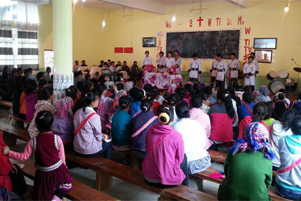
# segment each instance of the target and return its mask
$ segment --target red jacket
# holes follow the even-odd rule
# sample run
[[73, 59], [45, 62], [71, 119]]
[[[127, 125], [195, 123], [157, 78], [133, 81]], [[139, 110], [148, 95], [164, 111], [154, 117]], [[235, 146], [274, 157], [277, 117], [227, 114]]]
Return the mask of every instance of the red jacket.
[[[251, 116], [247, 116], [239, 123], [238, 128], [239, 126], [239, 134], [237, 139], [243, 139], [243, 132], [245, 128], [248, 124], [252, 123], [253, 120]], [[270, 133], [270, 128], [262, 121], [263, 122], [259, 122], [266, 127], [269, 133]]]
[[12, 182], [8, 174], [9, 174], [10, 171], [12, 167], [12, 165], [7, 155], [2, 154], [2, 147], [4, 147], [6, 146], [3, 140], [3, 136], [0, 132], [0, 150], [1, 148], [0, 155], [0, 188], [5, 188], [9, 191], [12, 191]]

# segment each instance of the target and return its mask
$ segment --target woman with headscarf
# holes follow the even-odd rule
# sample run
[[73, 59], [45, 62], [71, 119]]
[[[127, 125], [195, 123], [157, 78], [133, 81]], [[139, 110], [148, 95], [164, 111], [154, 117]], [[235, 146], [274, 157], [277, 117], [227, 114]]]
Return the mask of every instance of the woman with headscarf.
[[268, 95], [268, 88], [265, 86], [261, 86], [259, 90], [260, 91], [253, 91], [253, 94], [252, 92], [254, 99], [253, 101], [256, 105], [256, 103], [261, 102], [267, 102], [271, 101], [270, 97]]
[[272, 182], [272, 159], [274, 158], [274, 154], [268, 141], [269, 139], [269, 132], [264, 126], [257, 122], [250, 123], [245, 129], [242, 140], [237, 140], [233, 147], [230, 148], [225, 162], [225, 178], [219, 189], [218, 196], [218, 200], [270, 200], [268, 194], [268, 190]]
[[73, 115], [72, 111], [73, 101], [71, 97], [65, 97], [56, 101], [54, 105], [55, 109], [54, 116], [53, 114], [54, 120], [54, 122], [52, 126], [52, 130], [55, 134], [60, 136], [65, 146], [71, 144], [72, 146], [73, 138], [73, 133], [74, 129], [73, 120]]

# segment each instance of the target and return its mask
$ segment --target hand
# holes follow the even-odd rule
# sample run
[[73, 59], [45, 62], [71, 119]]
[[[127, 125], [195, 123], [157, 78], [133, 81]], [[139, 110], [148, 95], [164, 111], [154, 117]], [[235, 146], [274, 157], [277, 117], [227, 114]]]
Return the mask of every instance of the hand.
[[113, 90], [116, 91], [117, 91], [117, 86], [115, 85], [113, 85]]
[[8, 155], [9, 151], [10, 153], [10, 148], [7, 146], [2, 148], [2, 152], [4, 155]]
[[16, 165], [13, 165], [10, 171], [12, 174], [18, 174], [18, 169], [17, 171]]

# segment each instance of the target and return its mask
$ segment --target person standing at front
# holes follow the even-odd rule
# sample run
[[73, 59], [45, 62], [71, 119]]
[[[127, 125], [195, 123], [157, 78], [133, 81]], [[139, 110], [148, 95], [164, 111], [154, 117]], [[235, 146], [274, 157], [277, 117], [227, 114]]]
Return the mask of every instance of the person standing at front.
[[212, 61], [211, 70], [210, 68], [211, 78], [211, 83], [215, 83], [216, 79], [216, 75], [217, 73], [216, 68], [218, 61], [217, 60], [217, 56], [214, 57], [216, 58]]
[[147, 56], [143, 59], [142, 65], [142, 69], [143, 68], [148, 65], [152, 65], [152, 59], [149, 55], [149, 51], [145, 51], [145, 55]]
[[221, 54], [217, 54], [216, 59], [217, 59], [216, 70], [217, 68], [216, 81], [216, 87], [221, 90], [225, 89], [225, 81], [227, 69], [227, 66], [223, 59], [222, 61], [222, 56]]
[[156, 62], [157, 62], [157, 66], [159, 74], [160, 73], [164, 73], [165, 71], [165, 67], [166, 57], [164, 57], [164, 52], [161, 51], [159, 54], [159, 56]]
[[256, 67], [254, 63], [253, 62], [254, 58], [251, 56], [248, 57], [248, 62], [246, 62], [243, 69], [244, 73], [244, 84], [245, 86], [249, 86], [251, 87], [251, 91], [254, 91], [256, 83], [256, 79], [255, 77], [256, 71]]
[[230, 57], [231, 57], [231, 58], [228, 63], [229, 73], [230, 85], [232, 85], [237, 86], [238, 80], [238, 75], [240, 67], [240, 63], [238, 59], [236, 59], [236, 57], [235, 53], [232, 53]]
[[199, 77], [202, 73], [202, 64], [200, 60], [198, 59], [198, 55], [196, 54], [194, 54], [192, 55], [193, 59], [191, 61], [190, 66], [188, 71], [189, 73], [189, 81], [196, 82], [199, 80]]
[[179, 51], [177, 50], [174, 51], [175, 57], [174, 56], [175, 61], [175, 65], [177, 65], [177, 74], [181, 74], [181, 69], [182, 59], [179, 55]]

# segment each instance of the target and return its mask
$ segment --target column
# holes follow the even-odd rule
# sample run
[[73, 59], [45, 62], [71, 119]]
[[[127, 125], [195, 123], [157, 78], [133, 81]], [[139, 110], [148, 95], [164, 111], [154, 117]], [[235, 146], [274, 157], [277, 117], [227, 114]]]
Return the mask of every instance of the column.
[[53, 84], [55, 96], [55, 101], [65, 95], [64, 90], [73, 84], [73, 76], [72, 72], [73, 60], [73, 52], [72, 17], [72, 0], [52, 0], [53, 28], [53, 37], [54, 59], [54, 73], [53, 78], [54, 84]]

